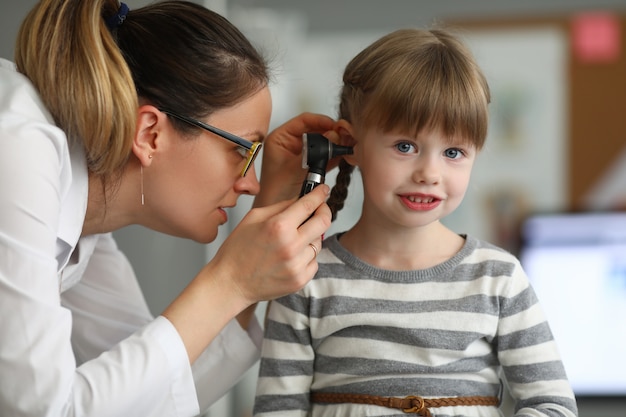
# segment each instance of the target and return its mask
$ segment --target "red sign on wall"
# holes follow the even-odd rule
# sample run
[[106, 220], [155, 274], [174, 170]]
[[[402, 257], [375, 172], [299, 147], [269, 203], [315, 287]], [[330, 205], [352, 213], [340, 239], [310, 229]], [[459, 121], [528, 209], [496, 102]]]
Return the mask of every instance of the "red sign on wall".
[[616, 61], [620, 56], [621, 50], [621, 29], [620, 22], [617, 16], [608, 12], [589, 12], [575, 16], [572, 21], [572, 45], [575, 56], [579, 61], [589, 63], [604, 63]]

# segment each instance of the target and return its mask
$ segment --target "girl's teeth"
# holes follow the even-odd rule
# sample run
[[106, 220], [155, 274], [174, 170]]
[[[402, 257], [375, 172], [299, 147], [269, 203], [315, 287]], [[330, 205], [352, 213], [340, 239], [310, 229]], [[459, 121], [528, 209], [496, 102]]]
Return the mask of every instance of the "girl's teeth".
[[409, 199], [411, 202], [418, 203], [430, 203], [434, 200], [432, 198], [424, 199], [413, 197], [409, 197]]

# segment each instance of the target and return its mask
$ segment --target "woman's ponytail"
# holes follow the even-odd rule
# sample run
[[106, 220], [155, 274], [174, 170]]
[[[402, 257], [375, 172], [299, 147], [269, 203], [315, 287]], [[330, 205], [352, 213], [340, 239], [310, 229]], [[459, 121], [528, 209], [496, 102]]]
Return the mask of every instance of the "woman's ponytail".
[[131, 152], [133, 135], [135, 131], [138, 100], [130, 70], [104, 20], [114, 15], [120, 6], [117, 0], [42, 0], [29, 14], [23, 23], [18, 34], [15, 59], [18, 69], [31, 80], [58, 126], [65, 131], [70, 141], [79, 141], [85, 149], [89, 171], [99, 176], [106, 177], [116, 173], [123, 167]]

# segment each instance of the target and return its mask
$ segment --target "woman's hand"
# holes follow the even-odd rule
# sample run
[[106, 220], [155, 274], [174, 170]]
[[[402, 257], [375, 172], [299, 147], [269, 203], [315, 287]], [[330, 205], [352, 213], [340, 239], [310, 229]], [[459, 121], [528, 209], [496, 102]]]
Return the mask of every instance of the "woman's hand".
[[[312, 278], [317, 270], [316, 254], [321, 248], [321, 237], [331, 224], [331, 211], [325, 203], [329, 190], [328, 185], [321, 185], [300, 199], [280, 202], [269, 206], [252, 209], [237, 226], [222, 245], [214, 257], [182, 293], [163, 313], [173, 324], [179, 333], [186, 347], [192, 363], [228, 322], [251, 305], [259, 301], [272, 299], [299, 290]], [[315, 251], [310, 245], [315, 245]]]
[[252, 209], [241, 221], [222, 245], [211, 262], [227, 273], [223, 276], [231, 276], [231, 281], [240, 295], [250, 303], [271, 299], [297, 291], [311, 279], [317, 270], [316, 253], [309, 245], [314, 245], [318, 252], [321, 247], [321, 237], [330, 225], [330, 211], [325, 202], [329, 189], [327, 185], [321, 185], [301, 199], [280, 202], [270, 206]]
[[321, 133], [333, 140], [336, 135], [333, 131], [335, 124], [334, 120], [326, 116], [312, 113], [303, 113], [272, 131], [264, 141], [263, 150], [263, 159], [260, 180], [261, 185], [259, 194], [255, 197], [254, 206], [261, 207], [281, 201], [292, 199], [298, 195], [303, 181], [306, 175], [306, 170], [302, 168], [302, 134], [309, 132]]

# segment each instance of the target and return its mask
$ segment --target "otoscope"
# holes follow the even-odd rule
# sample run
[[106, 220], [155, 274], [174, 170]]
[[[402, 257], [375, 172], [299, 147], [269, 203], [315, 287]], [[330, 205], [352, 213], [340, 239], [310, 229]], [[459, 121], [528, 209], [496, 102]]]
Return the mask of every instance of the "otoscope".
[[353, 150], [352, 147], [338, 145], [333, 143], [321, 134], [315, 133], [305, 133], [303, 136], [303, 149], [302, 168], [308, 168], [307, 176], [301, 187], [300, 197], [310, 192], [317, 186], [325, 182], [326, 167], [329, 160], [337, 156], [352, 154]]

